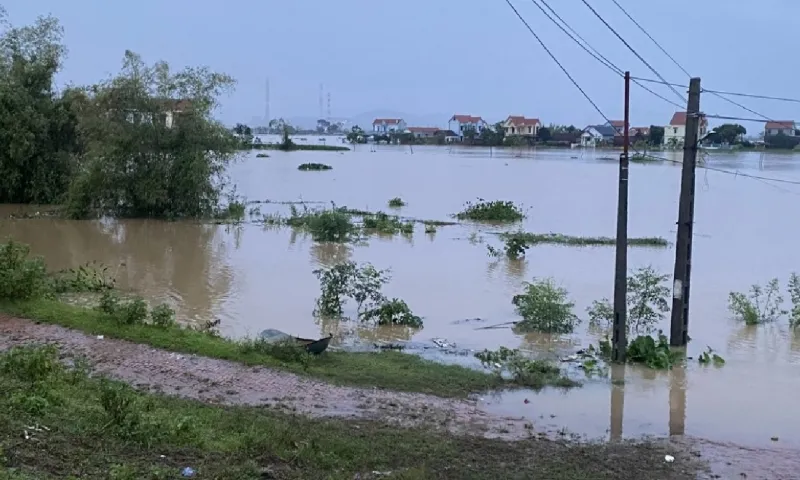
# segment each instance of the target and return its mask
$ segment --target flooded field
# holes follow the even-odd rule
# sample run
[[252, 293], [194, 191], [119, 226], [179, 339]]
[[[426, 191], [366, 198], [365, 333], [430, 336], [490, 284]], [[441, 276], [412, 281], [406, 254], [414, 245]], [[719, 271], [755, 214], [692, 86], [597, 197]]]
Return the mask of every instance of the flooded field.
[[[475, 330], [482, 326], [517, 320], [510, 298], [532, 277], [552, 277], [569, 290], [581, 318], [592, 300], [613, 296], [614, 247], [534, 246], [520, 262], [488, 257], [486, 243], [499, 245], [491, 227], [472, 225], [445, 226], [427, 235], [420, 224], [412, 237], [370, 238], [368, 246], [318, 244], [290, 229], [147, 221], [82, 222], [45, 219], [1, 221], [0, 233], [30, 244], [55, 269], [76, 266], [93, 260], [107, 265], [120, 286], [155, 300], [170, 300], [187, 323], [221, 318], [223, 334], [235, 337], [252, 336], [269, 327], [309, 338], [333, 333], [340, 339], [428, 341], [438, 336], [469, 350], [505, 346], [529, 350], [574, 349], [598, 341], [582, 324], [576, 334], [561, 338], [515, 334], [509, 329]], [[696, 355], [710, 345], [728, 361], [724, 368], [701, 367], [692, 361], [687, 369], [659, 372], [630, 367], [614, 371], [616, 387], [606, 378], [592, 380], [571, 393], [520, 391], [482, 399], [486, 409], [589, 436], [687, 435], [759, 447], [776, 445], [800, 449], [800, 417], [792, 414], [800, 387], [800, 341], [783, 320], [774, 325], [749, 327], [729, 319], [727, 293], [778, 277], [784, 284], [793, 270], [800, 270], [800, 254], [795, 243], [800, 229], [791, 219], [800, 187], [700, 169], [698, 173], [689, 355]], [[617, 175], [616, 152], [563, 150], [517, 151], [424, 147], [358, 146], [354, 152], [269, 152], [270, 158], [249, 157], [229, 171], [241, 194], [251, 201], [316, 201], [369, 210], [388, 210], [386, 202], [397, 195], [408, 202], [401, 215], [442, 221], [476, 198], [511, 200], [530, 208], [524, 230], [587, 236], [614, 236], [615, 229]], [[351, 323], [322, 322], [311, 316], [319, 286], [311, 270], [348, 259], [392, 269], [393, 276], [384, 293], [402, 298], [426, 321], [424, 330], [375, 329]], [[680, 168], [677, 164], [668, 162], [631, 167], [629, 235], [660, 236], [674, 242]], [[799, 156], [744, 153], [708, 155], [706, 165], [747, 174], [800, 181]], [[651, 266], [672, 275], [674, 249], [631, 248], [629, 267]], [[334, 166], [328, 172], [300, 172], [298, 164], [316, 161]], [[288, 205], [262, 204], [262, 211], [288, 212]], [[5, 207], [5, 216], [17, 207]], [[463, 321], [480, 317], [481, 323]], [[325, 143], [340, 144], [335, 137]]]

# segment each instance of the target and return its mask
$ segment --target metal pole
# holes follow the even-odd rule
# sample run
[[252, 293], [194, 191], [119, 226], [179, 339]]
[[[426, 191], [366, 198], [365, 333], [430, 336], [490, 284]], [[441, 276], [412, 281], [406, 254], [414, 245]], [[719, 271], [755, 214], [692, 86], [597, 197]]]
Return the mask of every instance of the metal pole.
[[627, 345], [626, 328], [627, 272], [627, 254], [628, 186], [629, 162], [629, 106], [630, 84], [630, 73], [625, 71], [624, 123], [623, 140], [623, 152], [620, 156], [619, 169], [618, 209], [617, 218], [615, 279], [614, 298], [614, 316], [612, 338], [612, 360], [616, 362], [625, 362]]
[[688, 342], [689, 301], [691, 265], [692, 235], [694, 212], [695, 179], [700, 119], [700, 78], [692, 78], [690, 83], [686, 119], [683, 163], [680, 193], [673, 291], [673, 299], [671, 317], [670, 346], [685, 346]]

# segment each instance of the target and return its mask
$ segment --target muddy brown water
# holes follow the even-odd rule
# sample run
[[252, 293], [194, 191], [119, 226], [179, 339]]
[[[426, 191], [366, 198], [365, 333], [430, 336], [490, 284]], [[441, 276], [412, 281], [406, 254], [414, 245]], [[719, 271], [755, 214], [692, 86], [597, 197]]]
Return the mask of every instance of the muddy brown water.
[[[535, 351], [576, 348], [598, 339], [584, 328], [570, 337], [554, 339], [538, 335], [518, 336], [508, 329], [480, 330], [462, 319], [480, 317], [490, 324], [516, 320], [510, 300], [523, 281], [551, 275], [570, 291], [580, 316], [593, 299], [612, 296], [614, 249], [536, 246], [522, 262], [488, 258], [485, 244], [475, 243], [475, 235], [497, 245], [488, 227], [465, 225], [443, 227], [430, 236], [419, 227], [412, 238], [371, 239], [368, 246], [322, 245], [287, 228], [265, 229], [251, 224], [238, 227], [152, 221], [72, 221], [45, 219], [0, 221], [0, 233], [30, 244], [54, 268], [73, 267], [93, 260], [109, 265], [121, 287], [135, 290], [152, 300], [173, 302], [182, 321], [195, 322], [220, 317], [224, 334], [234, 337], [254, 335], [269, 327], [310, 338], [332, 333], [376, 340], [446, 338], [467, 349], [517, 347]], [[689, 354], [697, 355], [709, 344], [728, 361], [723, 368], [703, 368], [692, 362], [687, 368], [662, 373], [629, 367], [624, 370], [624, 386], [611, 386], [609, 379], [589, 380], [583, 388], [566, 394], [553, 390], [484, 396], [481, 407], [496, 415], [530, 418], [591, 437], [635, 437], [643, 435], [682, 435], [761, 448], [800, 448], [800, 416], [793, 414], [800, 389], [800, 336], [791, 332], [785, 319], [773, 325], [748, 327], [731, 320], [726, 307], [728, 293], [777, 276], [784, 282], [793, 269], [800, 269], [796, 223], [784, 220], [797, 201], [800, 187], [701, 170], [698, 175]], [[617, 153], [546, 150], [510, 152], [439, 147], [378, 147], [360, 146], [353, 152], [270, 152], [270, 159], [250, 156], [230, 169], [239, 192], [251, 200], [318, 201], [388, 212], [387, 200], [398, 195], [409, 203], [399, 212], [410, 217], [445, 220], [475, 197], [513, 200], [531, 208], [525, 230], [591, 236], [615, 234], [617, 169], [613, 161], [600, 159]], [[371, 262], [394, 273], [385, 293], [404, 298], [425, 320], [424, 330], [384, 329], [315, 320], [312, 314], [318, 283], [310, 270], [346, 259]], [[630, 235], [675, 237], [679, 166], [667, 163], [630, 167]], [[709, 155], [708, 165], [746, 174], [800, 180], [797, 156], [742, 153]], [[674, 249], [630, 249], [629, 265], [633, 268], [651, 264], [667, 274], [673, 271]], [[328, 172], [300, 172], [295, 168], [306, 161], [333, 165]], [[287, 205], [268, 204], [261, 211], [287, 211]], [[4, 206], [3, 216], [20, 207]]]

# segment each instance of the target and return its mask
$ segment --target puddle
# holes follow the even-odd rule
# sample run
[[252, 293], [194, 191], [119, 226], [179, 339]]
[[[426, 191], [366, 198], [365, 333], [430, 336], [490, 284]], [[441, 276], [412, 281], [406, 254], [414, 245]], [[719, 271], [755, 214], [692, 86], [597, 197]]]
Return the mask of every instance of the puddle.
[[[410, 342], [408, 350], [429, 358], [477, 366], [471, 352], [505, 346], [550, 355], [573, 351], [599, 340], [582, 325], [573, 336], [517, 335], [509, 328], [481, 328], [518, 320], [510, 300], [531, 277], [553, 277], [569, 291], [581, 317], [593, 300], [613, 295], [614, 247], [577, 248], [547, 245], [532, 247], [523, 261], [489, 258], [484, 241], [497, 245], [496, 228], [473, 225], [444, 226], [427, 235], [420, 224], [412, 237], [370, 238], [367, 246], [318, 244], [290, 229], [143, 220], [74, 222], [51, 218], [1, 221], [0, 234], [30, 244], [34, 253], [44, 255], [52, 269], [71, 268], [93, 260], [109, 265], [121, 288], [139, 292], [153, 302], [167, 301], [176, 306], [180, 321], [198, 323], [219, 318], [223, 334], [233, 337], [255, 336], [267, 327], [310, 339], [334, 334], [333, 348], [362, 344]], [[549, 423], [591, 437], [633, 437], [645, 434], [691, 436], [764, 448], [800, 448], [800, 417], [793, 415], [800, 367], [800, 338], [785, 323], [748, 328], [730, 320], [726, 306], [728, 293], [777, 276], [785, 282], [793, 266], [800, 265], [797, 222], [781, 220], [788, 197], [770, 184], [705, 170], [698, 177], [689, 354], [696, 355], [710, 345], [728, 361], [721, 369], [690, 364], [686, 370], [659, 373], [628, 367], [622, 387], [606, 379], [592, 380], [568, 395], [551, 389], [539, 393], [520, 391], [484, 399], [487, 410]], [[445, 220], [475, 197], [516, 201], [532, 209], [522, 226], [526, 231], [613, 236], [615, 229], [617, 168], [589, 153], [549, 150], [512, 155], [475, 149], [416, 147], [412, 156], [407, 148], [379, 146], [375, 152], [273, 152], [268, 160], [251, 158], [232, 167], [231, 176], [247, 199], [274, 202], [260, 205], [262, 211], [288, 211], [288, 202], [304, 199], [388, 212], [387, 200], [398, 195], [409, 204], [398, 213], [406, 217]], [[372, 263], [379, 268], [392, 268], [392, 278], [384, 293], [403, 298], [426, 323], [421, 332], [399, 327], [378, 329], [356, 322], [318, 320], [312, 314], [319, 285], [310, 270], [346, 260]], [[631, 166], [629, 235], [674, 238], [680, 168], [668, 164]], [[714, 154], [709, 163], [742, 171], [775, 170], [764, 175], [800, 178], [800, 163], [765, 154]], [[673, 249], [631, 249], [628, 264], [633, 268], [650, 264], [662, 272], [673, 272]], [[299, 163], [321, 161], [335, 167], [324, 175], [311, 175], [295, 170]], [[452, 355], [442, 348], [425, 348], [436, 337], [456, 344]], [[22, 207], [2, 206], [0, 216], [21, 211]]]

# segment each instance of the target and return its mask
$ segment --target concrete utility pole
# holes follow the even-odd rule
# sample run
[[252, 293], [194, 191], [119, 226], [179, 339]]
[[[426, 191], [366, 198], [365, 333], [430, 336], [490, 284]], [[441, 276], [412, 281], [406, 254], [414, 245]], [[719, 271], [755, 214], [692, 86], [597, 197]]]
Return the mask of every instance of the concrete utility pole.
[[691, 261], [693, 230], [696, 166], [700, 119], [700, 78], [691, 78], [690, 83], [686, 119], [684, 149], [678, 218], [676, 250], [671, 318], [670, 346], [685, 346], [688, 342], [688, 331]]
[[628, 199], [629, 149], [629, 128], [630, 73], [625, 71], [624, 104], [624, 113], [623, 152], [620, 156], [617, 224], [616, 241], [616, 258], [614, 296], [614, 313], [612, 339], [612, 361], [619, 362], [625, 362], [627, 345], [626, 331], [627, 297], [627, 285]]

